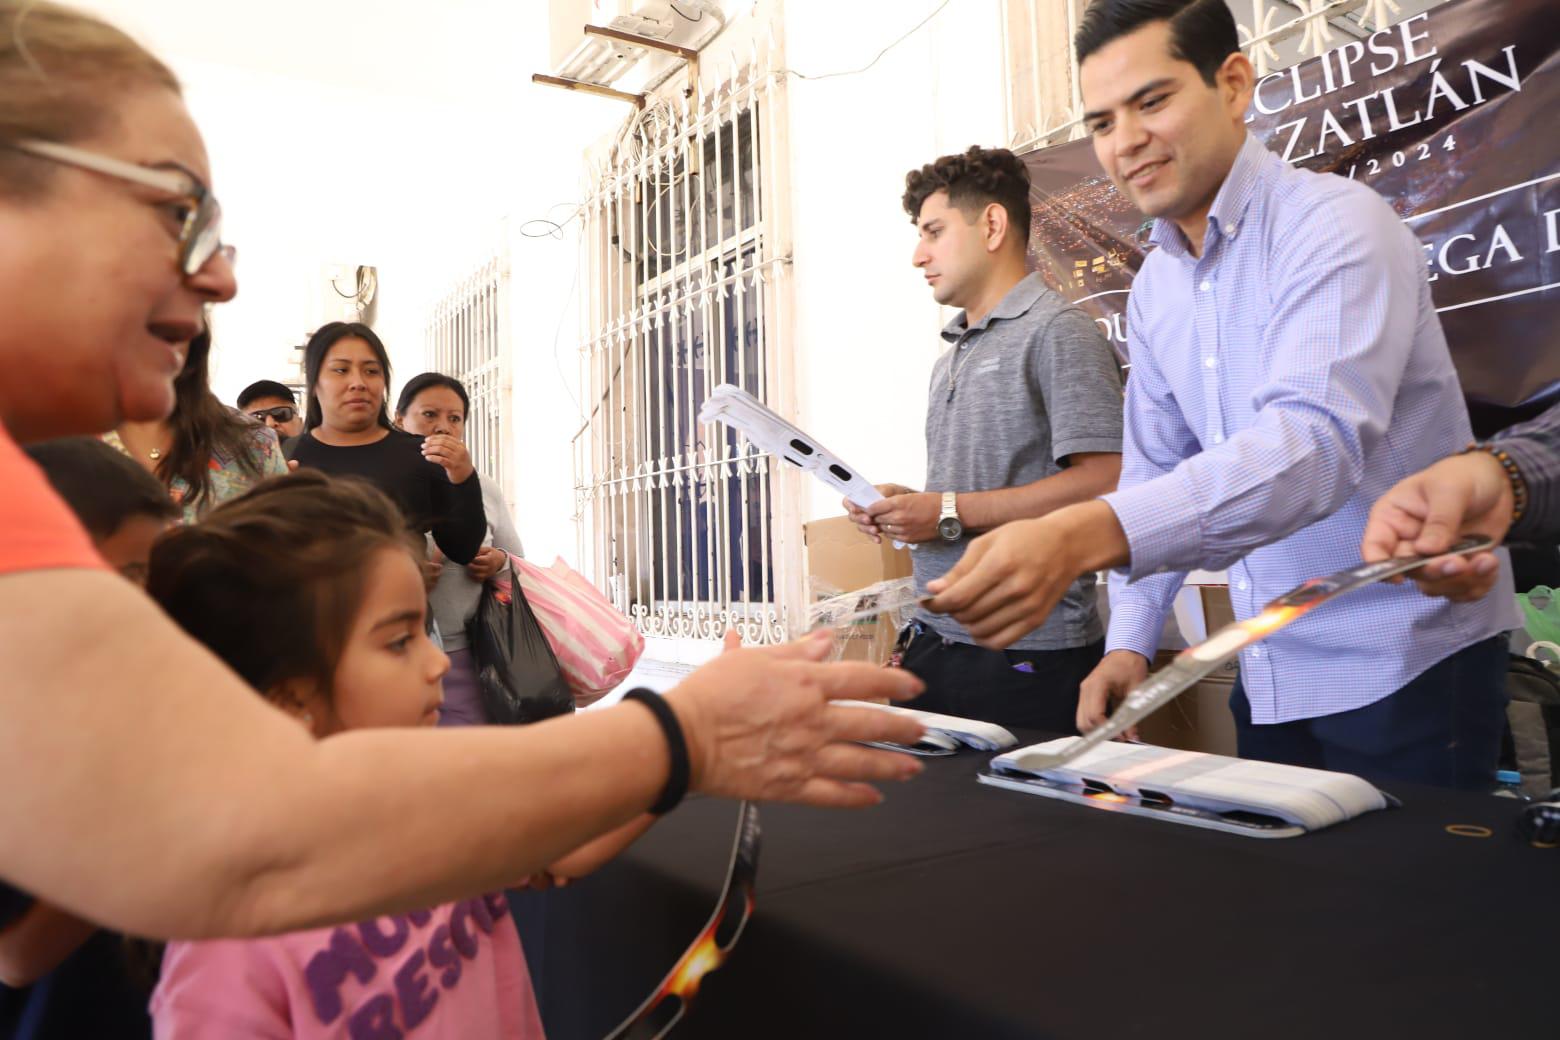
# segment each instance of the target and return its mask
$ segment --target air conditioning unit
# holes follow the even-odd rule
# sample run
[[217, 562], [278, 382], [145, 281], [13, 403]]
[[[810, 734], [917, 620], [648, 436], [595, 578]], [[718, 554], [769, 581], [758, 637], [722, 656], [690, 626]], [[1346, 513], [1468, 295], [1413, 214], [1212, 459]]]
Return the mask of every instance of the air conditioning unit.
[[371, 265], [327, 264], [322, 267], [319, 282], [319, 320], [316, 327], [333, 321], [358, 322], [372, 326], [377, 318], [378, 291], [377, 284], [377, 267]]
[[697, 52], [723, 29], [726, 20], [720, 0], [552, 0], [549, 7], [550, 63], [555, 77], [633, 92], [641, 89], [681, 63], [679, 58], [629, 41], [585, 34], [587, 24]]

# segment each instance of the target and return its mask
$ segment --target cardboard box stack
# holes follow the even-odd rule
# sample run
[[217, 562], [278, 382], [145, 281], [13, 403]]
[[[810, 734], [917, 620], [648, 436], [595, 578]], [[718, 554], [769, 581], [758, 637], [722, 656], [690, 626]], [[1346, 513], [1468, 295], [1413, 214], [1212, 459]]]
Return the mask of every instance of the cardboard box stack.
[[[1235, 728], [1228, 704], [1237, 669], [1234, 661], [1201, 681], [1144, 721], [1139, 728], [1141, 738], [1150, 743], [1167, 747], [1233, 756], [1236, 752]], [[1227, 585], [1203, 585], [1198, 587], [1206, 633], [1211, 634], [1235, 619]], [[1167, 664], [1180, 651], [1166, 648], [1159, 652], [1151, 667], [1156, 670]]]
[[[910, 576], [913, 572], [909, 549], [895, 549], [887, 539], [877, 544], [860, 533], [848, 517], [840, 516], [804, 524], [804, 540], [807, 548], [810, 600], [816, 602], [882, 582]], [[854, 621], [837, 633], [838, 659], [886, 663], [897, 634], [893, 620], [884, 615]]]

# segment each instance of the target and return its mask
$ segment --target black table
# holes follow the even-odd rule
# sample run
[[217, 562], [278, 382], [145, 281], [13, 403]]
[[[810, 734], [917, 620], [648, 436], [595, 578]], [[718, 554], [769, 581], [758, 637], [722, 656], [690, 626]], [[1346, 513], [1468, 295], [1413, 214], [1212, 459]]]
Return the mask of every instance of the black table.
[[[1397, 785], [1404, 806], [1296, 839], [1265, 841], [1110, 813], [976, 784], [974, 775], [988, 755], [936, 759], [916, 782], [890, 788], [885, 805], [862, 813], [765, 806], [756, 911], [729, 963], [708, 977], [677, 1037], [1244, 1037], [1558, 1037], [1560, 1028], [1560, 850], [1532, 849], [1513, 836], [1517, 804], [1506, 799]], [[598, 1040], [651, 990], [710, 914], [729, 854], [736, 805], [708, 800], [688, 802], [605, 870], [561, 891], [519, 896], [517, 909], [550, 1040]], [[1444, 828], [1457, 823], [1488, 827], [1489, 838], [1454, 836]]]

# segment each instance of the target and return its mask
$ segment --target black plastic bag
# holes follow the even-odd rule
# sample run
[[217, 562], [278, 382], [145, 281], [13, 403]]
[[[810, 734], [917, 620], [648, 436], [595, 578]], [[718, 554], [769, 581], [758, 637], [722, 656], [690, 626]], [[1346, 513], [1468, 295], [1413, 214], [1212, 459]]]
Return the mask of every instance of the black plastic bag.
[[469, 642], [482, 703], [490, 723], [512, 725], [530, 723], [575, 711], [573, 695], [562, 674], [553, 651], [517, 582], [488, 583], [484, 587], [475, 617], [468, 627]]

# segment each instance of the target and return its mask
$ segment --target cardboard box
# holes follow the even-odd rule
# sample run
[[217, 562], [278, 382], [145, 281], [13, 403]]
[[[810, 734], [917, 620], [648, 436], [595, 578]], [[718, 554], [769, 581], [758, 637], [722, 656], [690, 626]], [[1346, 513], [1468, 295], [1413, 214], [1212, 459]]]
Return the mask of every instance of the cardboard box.
[[[804, 540], [807, 550], [810, 602], [816, 602], [885, 581], [912, 576], [913, 568], [909, 549], [895, 549], [890, 541], [875, 543], [860, 532], [848, 517], [840, 516], [804, 524]], [[893, 620], [886, 616], [858, 619], [837, 633], [836, 647], [838, 659], [886, 663], [897, 635]]]
[[[1234, 622], [1235, 618], [1228, 585], [1204, 585], [1198, 587], [1204, 617], [1205, 631], [1209, 637], [1225, 626]], [[1210, 679], [1223, 677], [1227, 682], [1232, 682], [1238, 671], [1238, 660], [1231, 660], [1221, 667]]]
[[[1138, 725], [1140, 738], [1149, 743], [1166, 747], [1231, 756], [1237, 754], [1234, 722], [1228, 704], [1233, 685], [1233, 676], [1225, 677], [1215, 675], [1200, 681]], [[1153, 665], [1156, 670], [1168, 662], [1169, 656], [1161, 655]]]
[[[1236, 750], [1234, 723], [1228, 705], [1234, 679], [1238, 673], [1238, 662], [1231, 661], [1177, 697], [1174, 701], [1143, 721], [1139, 726], [1140, 738], [1150, 743], [1166, 747], [1233, 756]], [[1156, 671], [1168, 664], [1186, 643], [1183, 633], [1199, 642], [1235, 619], [1227, 585], [1186, 586], [1181, 592], [1177, 606], [1178, 618], [1168, 619], [1160, 649], [1150, 668]], [[1197, 617], [1187, 615], [1188, 606]]]
[[[1139, 728], [1142, 739], [1160, 746], [1232, 756], [1236, 753], [1235, 727], [1228, 705], [1234, 680], [1238, 672], [1238, 662], [1232, 660], [1185, 692], [1143, 722]], [[1209, 636], [1235, 619], [1227, 585], [1195, 585], [1202, 614], [1203, 630]], [[1156, 671], [1170, 662], [1178, 650], [1162, 649], [1151, 666]]]

